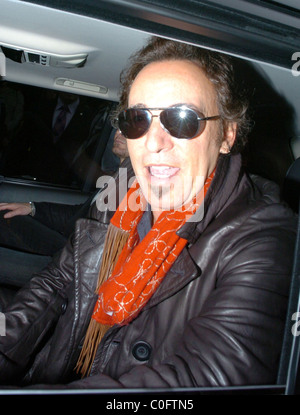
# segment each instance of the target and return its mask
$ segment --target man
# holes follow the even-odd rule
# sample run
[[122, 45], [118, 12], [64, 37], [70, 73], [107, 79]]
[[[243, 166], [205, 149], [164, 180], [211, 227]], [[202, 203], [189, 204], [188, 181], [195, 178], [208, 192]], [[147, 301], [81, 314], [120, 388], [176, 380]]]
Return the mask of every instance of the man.
[[67, 388], [118, 388], [219, 386], [272, 383], [276, 380], [278, 360], [280, 354], [296, 227], [294, 214], [279, 202], [276, 185], [256, 177], [254, 182], [242, 170], [239, 152], [242, 146], [247, 125], [246, 104], [235, 86], [230, 59], [220, 54], [171, 41], [153, 38], [135, 57], [123, 78], [120, 106], [116, 119], [119, 128], [127, 140], [130, 158], [137, 177], [116, 212], [98, 210], [94, 205], [91, 219], [77, 222], [74, 239], [67, 244], [59, 259], [17, 295], [16, 302], [6, 310], [7, 336], [0, 339], [1, 383], [37, 384], [67, 384]]
[[[0, 284], [7, 284], [11, 286], [22, 287], [27, 280], [31, 278], [33, 273], [39, 271], [48, 264], [52, 256], [58, 252], [66, 243], [68, 238], [74, 229], [76, 220], [87, 216], [91, 203], [101, 189], [97, 189], [83, 204], [73, 205], [46, 202], [14, 203], [0, 203], [0, 213], [2, 210], [5, 214], [0, 216], [0, 260], [1, 264], [0, 275]], [[123, 167], [127, 167], [128, 163], [124, 161], [128, 157], [128, 153], [126, 140], [118, 131], [112, 130], [112, 144], [107, 155], [113, 154], [116, 157], [115, 166], [117, 162]]]

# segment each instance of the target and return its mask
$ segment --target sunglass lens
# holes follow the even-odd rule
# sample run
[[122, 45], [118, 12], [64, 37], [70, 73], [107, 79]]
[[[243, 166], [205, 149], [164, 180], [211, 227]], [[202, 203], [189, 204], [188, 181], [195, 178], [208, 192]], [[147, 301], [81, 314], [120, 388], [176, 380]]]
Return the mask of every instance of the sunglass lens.
[[126, 138], [133, 139], [139, 138], [143, 136], [147, 131], [151, 123], [151, 115], [148, 111], [141, 109], [133, 109], [133, 108], [121, 112], [118, 117], [118, 125], [121, 132]]
[[197, 134], [198, 128], [198, 121], [196, 112], [188, 108], [169, 108], [161, 112], [160, 117], [162, 123], [167, 130], [173, 137], [180, 138], [193, 138]]

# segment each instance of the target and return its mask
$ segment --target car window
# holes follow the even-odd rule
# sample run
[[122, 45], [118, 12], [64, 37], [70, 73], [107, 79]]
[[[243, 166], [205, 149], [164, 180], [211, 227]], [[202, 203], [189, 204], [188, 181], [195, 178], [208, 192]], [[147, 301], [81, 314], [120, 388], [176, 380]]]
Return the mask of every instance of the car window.
[[95, 187], [97, 178], [104, 173], [110, 173], [118, 169], [118, 160], [110, 151], [110, 141], [111, 129], [108, 115], [114, 103], [105, 100], [9, 82], [2, 79], [0, 83], [1, 113], [0, 174], [5, 177], [15, 178], [54, 185], [89, 190]]

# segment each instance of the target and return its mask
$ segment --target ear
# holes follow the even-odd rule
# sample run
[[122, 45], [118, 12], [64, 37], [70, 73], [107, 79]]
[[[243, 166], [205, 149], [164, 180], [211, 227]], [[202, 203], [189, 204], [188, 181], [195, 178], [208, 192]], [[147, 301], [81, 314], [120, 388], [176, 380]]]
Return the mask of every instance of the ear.
[[223, 140], [220, 149], [220, 153], [225, 154], [226, 154], [230, 153], [232, 147], [233, 147], [236, 137], [237, 127], [237, 123], [235, 122], [229, 122], [225, 124], [224, 125], [223, 129], [224, 127]]

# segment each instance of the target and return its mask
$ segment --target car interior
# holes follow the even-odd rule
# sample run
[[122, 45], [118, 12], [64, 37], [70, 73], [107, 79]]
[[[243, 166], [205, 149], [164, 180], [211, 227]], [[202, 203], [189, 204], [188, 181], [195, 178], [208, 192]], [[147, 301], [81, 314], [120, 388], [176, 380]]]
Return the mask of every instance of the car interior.
[[[230, 54], [235, 60], [241, 80], [251, 92], [250, 108], [253, 123], [249, 141], [243, 155], [244, 165], [250, 174], [260, 175], [277, 183], [286, 201], [296, 213], [299, 207], [300, 159], [300, 6], [298, 0], [226, 0], [222, 2], [214, 0], [172, 0], [105, 0], [101, 1], [83, 0], [0, 0], [0, 103], [8, 109], [1, 114], [0, 139], [0, 202], [16, 202], [43, 201], [74, 205], [84, 202], [96, 188], [97, 179], [101, 173], [110, 174], [119, 168], [119, 161], [111, 152], [112, 127], [109, 114], [118, 102], [121, 72], [126, 66], [131, 55], [141, 47], [153, 35], [165, 37]], [[299, 357], [300, 351], [299, 332], [291, 336], [295, 313], [300, 312], [299, 253], [300, 241], [296, 242], [295, 258], [285, 336], [277, 384], [238, 388], [195, 388], [189, 392], [197, 394], [244, 393], [294, 394], [300, 393]], [[68, 148], [61, 148], [60, 154], [50, 146], [47, 140], [47, 129], [44, 123], [60, 96], [79, 103], [78, 124], [74, 124]]]

